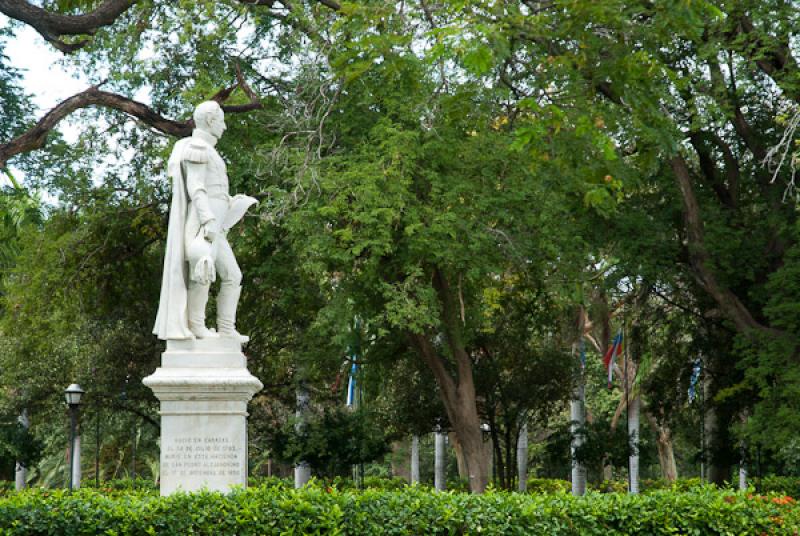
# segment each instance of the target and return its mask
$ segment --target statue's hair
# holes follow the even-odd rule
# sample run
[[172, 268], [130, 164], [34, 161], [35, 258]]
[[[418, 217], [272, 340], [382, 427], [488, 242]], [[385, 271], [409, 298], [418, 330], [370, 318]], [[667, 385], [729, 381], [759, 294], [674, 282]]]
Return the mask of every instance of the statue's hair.
[[219, 104], [215, 101], [206, 101], [199, 104], [194, 110], [193, 117], [195, 124], [198, 127], [208, 126], [212, 118], [217, 115], [222, 113], [222, 110]]

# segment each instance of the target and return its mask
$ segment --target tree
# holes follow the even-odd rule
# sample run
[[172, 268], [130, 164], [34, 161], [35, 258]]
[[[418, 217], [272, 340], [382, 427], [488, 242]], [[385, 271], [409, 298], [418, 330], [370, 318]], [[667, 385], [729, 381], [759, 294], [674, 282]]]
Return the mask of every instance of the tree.
[[[442, 30], [432, 36], [439, 48], [452, 51], [464, 67], [488, 82], [507, 87], [520, 107], [517, 134], [535, 166], [560, 175], [584, 201], [606, 215], [632, 216], [644, 201], [658, 195], [657, 211], [641, 215], [668, 240], [648, 257], [663, 261], [672, 252], [671, 262], [682, 271], [681, 283], [694, 294], [702, 315], [717, 318], [725, 330], [736, 333], [755, 359], [720, 352], [719, 359], [732, 359], [741, 371], [737, 389], [749, 392], [761, 386], [760, 400], [765, 401], [764, 375], [776, 375], [793, 384], [785, 364], [796, 356], [796, 335], [768, 316], [766, 282], [779, 276], [796, 241], [796, 209], [781, 199], [790, 177], [789, 165], [772, 173], [763, 164], [769, 148], [779, 143], [782, 135], [781, 109], [795, 105], [798, 99], [797, 64], [789, 45], [794, 5], [788, 2], [730, 2], [671, 2], [669, 9], [657, 2], [593, 3], [546, 2], [443, 4], [431, 13]], [[454, 30], [467, 22], [476, 32], [469, 36]], [[640, 234], [627, 240], [642, 245], [650, 240]], [[783, 429], [785, 421], [771, 418], [771, 425]], [[738, 397], [736, 404], [747, 405], [750, 399]], [[791, 407], [788, 397], [782, 404]]]
[[484, 313], [484, 322], [476, 336], [477, 353], [475, 366], [476, 388], [480, 400], [479, 407], [482, 416], [489, 425], [497, 483], [504, 489], [513, 490], [517, 473], [516, 449], [519, 436], [527, 423], [542, 429], [555, 416], [564, 409], [578, 362], [568, 353], [569, 345], [565, 342], [571, 334], [564, 326], [565, 312], [557, 301], [560, 297], [544, 286], [546, 282], [535, 273], [499, 278], [494, 285], [483, 290], [489, 306]]
[[358, 80], [343, 87], [334, 114], [338, 119], [336, 131], [328, 134], [338, 141], [320, 161], [319, 177], [303, 185], [306, 190], [318, 192], [289, 214], [287, 223], [304, 270], [319, 274], [314, 278], [323, 282], [342, 318], [345, 303], [374, 326], [379, 343], [384, 336], [401, 337], [427, 365], [437, 384], [447, 416], [463, 450], [473, 491], [481, 491], [486, 483], [486, 458], [482, 442], [473, 364], [480, 358], [479, 329], [488, 306], [484, 294], [502, 274], [534, 270], [549, 260], [536, 247], [546, 240], [546, 208], [531, 212], [531, 204], [547, 205], [545, 194], [530, 175], [505, 130], [496, 126], [504, 118], [503, 104], [468, 84], [437, 95], [430, 68], [409, 54], [384, 56], [382, 63], [346, 68], [343, 76], [358, 76]]
[[372, 462], [381, 458], [389, 451], [389, 442], [383, 428], [379, 426], [373, 413], [368, 410], [351, 411], [341, 406], [326, 409], [306, 422], [302, 430], [296, 430], [294, 422], [290, 421], [272, 437], [272, 449], [282, 459], [293, 463], [306, 462], [320, 475], [330, 477], [345, 473], [354, 465]]

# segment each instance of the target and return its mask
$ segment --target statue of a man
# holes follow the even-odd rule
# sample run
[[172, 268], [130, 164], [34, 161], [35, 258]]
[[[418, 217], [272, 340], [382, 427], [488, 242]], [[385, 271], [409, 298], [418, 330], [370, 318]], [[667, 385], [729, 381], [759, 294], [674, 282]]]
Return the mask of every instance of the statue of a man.
[[[243, 343], [249, 338], [238, 333], [235, 327], [236, 310], [241, 290], [242, 275], [226, 236], [227, 232], [256, 200], [250, 197], [241, 195], [230, 198], [226, 165], [214, 147], [226, 128], [223, 111], [217, 102], [207, 101], [197, 106], [193, 115], [196, 128], [190, 137], [180, 140], [175, 145], [167, 165], [172, 187], [172, 197], [159, 308], [153, 332], [161, 339], [185, 339], [219, 337], [232, 337]], [[205, 312], [210, 286], [218, 274], [222, 282], [217, 297], [217, 331], [206, 328]]]

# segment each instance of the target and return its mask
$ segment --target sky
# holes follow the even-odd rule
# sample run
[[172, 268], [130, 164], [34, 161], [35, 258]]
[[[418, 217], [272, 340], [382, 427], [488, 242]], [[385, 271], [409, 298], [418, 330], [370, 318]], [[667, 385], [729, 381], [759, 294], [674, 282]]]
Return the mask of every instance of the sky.
[[[45, 113], [67, 98], [88, 88], [91, 84], [87, 79], [61, 63], [63, 54], [44, 41], [37, 32], [28, 25], [16, 24], [13, 29], [14, 35], [5, 40], [4, 53], [9, 59], [9, 64], [20, 70], [22, 76], [21, 85], [24, 91], [31, 96], [36, 109], [34, 113], [37, 119], [41, 118]], [[60, 122], [56, 128], [68, 143], [77, 141], [80, 131], [79, 127], [68, 118]], [[149, 87], [142, 87], [131, 98], [149, 105], [150, 99]], [[277, 63], [265, 66], [265, 72], [280, 71], [287, 67]], [[9, 167], [16, 177], [24, 183], [25, 175], [11, 164]], [[254, 30], [245, 24], [240, 30], [242, 39]], [[10, 20], [0, 13], [0, 28], [8, 25]], [[145, 47], [140, 53], [142, 59], [154, 52]], [[9, 179], [0, 173], [0, 186], [9, 184]], [[2, 118], [2, 110], [0, 110], [0, 121]], [[108, 141], [113, 144], [113, 140]]]
[[[61, 101], [87, 88], [90, 84], [84, 79], [77, 78], [63, 66], [59, 64], [62, 54], [44, 42], [37, 32], [30, 27], [20, 25], [14, 29], [15, 35], [7, 39], [4, 52], [9, 59], [9, 64], [19, 69], [22, 76], [21, 85], [25, 92], [30, 95], [37, 109], [34, 116], [38, 119]], [[67, 141], [78, 139], [78, 130], [67, 121], [63, 121], [58, 127]], [[11, 169], [17, 178], [25, 182], [24, 174], [12, 165]], [[0, 27], [7, 25], [8, 19], [0, 14]], [[8, 184], [8, 178], [0, 174], [0, 185]]]
[[[39, 109], [38, 117], [66, 98], [85, 89], [90, 85], [87, 81], [76, 78], [62, 66], [58, 64], [62, 54], [46, 44], [36, 31], [28, 26], [20, 26], [15, 29], [15, 36], [6, 41], [5, 52], [10, 60], [10, 64], [20, 69], [23, 75], [22, 86], [26, 92], [33, 96], [33, 101]], [[8, 19], [0, 15], [0, 26], [4, 26]]]

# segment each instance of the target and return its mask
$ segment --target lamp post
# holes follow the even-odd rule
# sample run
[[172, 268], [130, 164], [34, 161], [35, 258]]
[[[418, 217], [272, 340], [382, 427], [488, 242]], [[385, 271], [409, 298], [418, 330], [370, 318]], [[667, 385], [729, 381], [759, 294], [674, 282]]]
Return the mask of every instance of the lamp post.
[[[70, 432], [70, 457], [69, 480], [69, 490], [72, 491], [74, 487], [80, 487], [80, 441], [77, 432], [79, 406], [81, 402], [81, 398], [85, 391], [77, 384], [72, 384], [64, 390], [66, 402], [70, 410], [70, 417], [71, 421]], [[76, 457], [78, 461], [76, 466]]]

